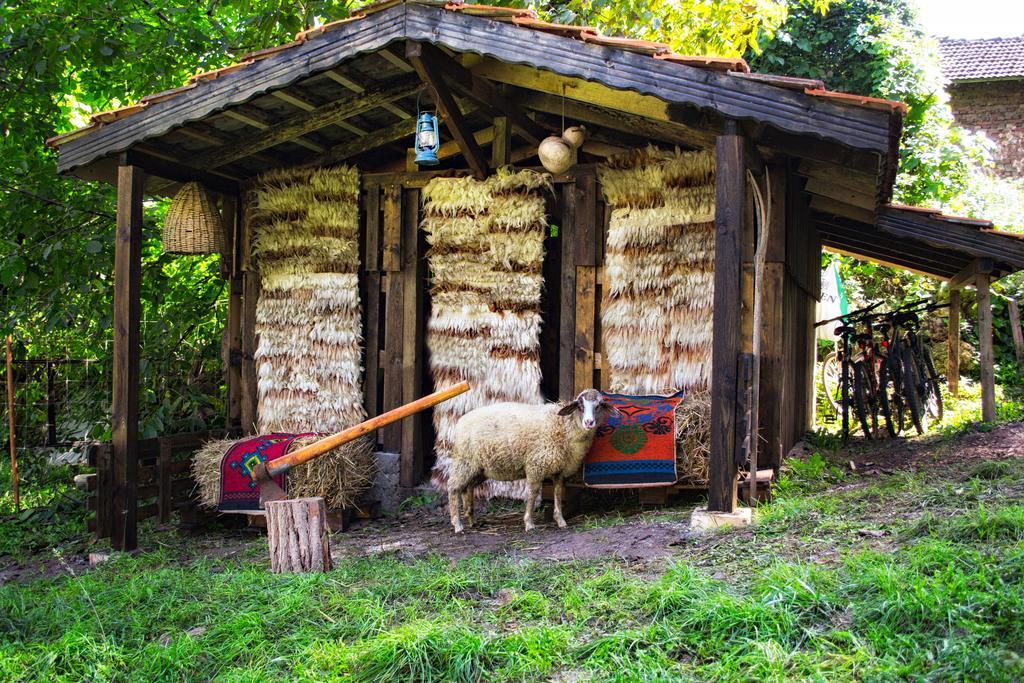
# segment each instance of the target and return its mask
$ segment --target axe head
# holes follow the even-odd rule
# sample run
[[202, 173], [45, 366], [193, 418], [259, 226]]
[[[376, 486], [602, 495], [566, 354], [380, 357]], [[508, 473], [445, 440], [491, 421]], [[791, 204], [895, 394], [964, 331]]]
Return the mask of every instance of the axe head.
[[288, 498], [285, 492], [272, 478], [266, 467], [266, 464], [261, 462], [252, 471], [252, 477], [254, 481], [260, 489], [260, 505], [262, 508], [267, 501], [274, 501], [285, 500]]

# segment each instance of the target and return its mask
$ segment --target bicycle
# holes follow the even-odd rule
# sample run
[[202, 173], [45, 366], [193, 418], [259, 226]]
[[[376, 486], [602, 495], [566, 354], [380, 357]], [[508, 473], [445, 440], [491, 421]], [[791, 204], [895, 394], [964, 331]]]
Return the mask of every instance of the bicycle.
[[[834, 332], [840, 339], [840, 348], [827, 356], [822, 365], [822, 380], [828, 399], [837, 413], [841, 412], [843, 439], [849, 438], [850, 431], [848, 407], [852, 405], [859, 425], [866, 438], [873, 439], [878, 432], [878, 413], [885, 401], [879, 394], [876, 371], [877, 364], [876, 349], [871, 332], [872, 311], [883, 303], [878, 302], [870, 306], [832, 319], [817, 322], [814, 327], [837, 321], [842, 323]], [[868, 331], [860, 334], [855, 327], [863, 323]]]

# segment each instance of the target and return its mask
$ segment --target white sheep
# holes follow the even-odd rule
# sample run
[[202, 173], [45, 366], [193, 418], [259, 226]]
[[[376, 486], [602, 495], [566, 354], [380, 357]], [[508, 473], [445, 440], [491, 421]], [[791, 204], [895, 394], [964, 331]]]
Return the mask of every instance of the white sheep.
[[567, 527], [560, 508], [565, 478], [578, 470], [607, 411], [617, 412], [596, 389], [586, 389], [572, 402], [564, 406], [557, 404], [536, 405], [515, 403], [500, 403], [476, 409], [463, 415], [455, 426], [448, 485], [449, 510], [455, 533], [463, 532], [459, 509], [460, 499], [463, 504], [468, 525], [473, 526], [473, 489], [485, 480], [511, 481], [526, 478], [529, 490], [524, 519], [526, 531], [533, 530], [532, 511], [544, 480], [550, 478], [554, 483], [554, 518], [560, 528]]

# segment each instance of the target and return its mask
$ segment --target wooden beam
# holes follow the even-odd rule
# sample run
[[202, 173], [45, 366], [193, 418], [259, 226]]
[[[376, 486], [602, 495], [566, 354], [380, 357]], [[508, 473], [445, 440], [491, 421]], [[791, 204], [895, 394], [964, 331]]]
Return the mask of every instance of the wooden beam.
[[[277, 90], [269, 94], [304, 111], [308, 112], [315, 111], [317, 106], [285, 90]], [[366, 135], [367, 131], [345, 121], [339, 121], [333, 124], [358, 136]]]
[[816, 195], [811, 195], [810, 200], [810, 206], [814, 211], [850, 219], [864, 224], [865, 229], [873, 229], [875, 218], [875, 212], [848, 204], [839, 200]]
[[[324, 76], [356, 93], [361, 93], [365, 91], [365, 87], [340, 73], [335, 69], [329, 69], [324, 74]], [[392, 103], [385, 103], [380, 107], [398, 116], [401, 119], [406, 120], [412, 118], [412, 115]]]
[[503, 94], [492, 84], [467, 69], [460, 63], [437, 48], [429, 44], [420, 44], [424, 57], [432, 61], [436, 69], [457, 90], [465, 96], [508, 118], [514, 131], [528, 142], [535, 145], [540, 143], [547, 135], [547, 131], [526, 115], [518, 103]]
[[[253, 107], [240, 106], [233, 109], [228, 109], [222, 112], [224, 116], [228, 117], [261, 131], [267, 131], [273, 126], [266, 118]], [[299, 136], [289, 141], [312, 150], [310, 151], [319, 152], [323, 151], [323, 147], [315, 142], [306, 139]]]
[[[193, 122], [179, 128], [175, 132], [208, 145], [219, 146], [233, 142], [234, 138], [208, 125], [198, 122]], [[262, 153], [257, 153], [250, 156], [250, 158], [271, 165], [278, 165], [280, 160], [268, 154]]]
[[[425, 303], [426, 260], [422, 258], [419, 249], [419, 215], [420, 193], [418, 189], [404, 189], [402, 228], [403, 234], [402, 277], [403, 285], [403, 329], [402, 387], [403, 403], [409, 403], [423, 396], [423, 365], [426, 348], [424, 307]], [[404, 487], [413, 487], [420, 483], [424, 467], [424, 450], [423, 435], [425, 414], [419, 413], [406, 418], [401, 424], [400, 484]]]
[[[300, 136], [330, 125], [338, 124], [346, 119], [376, 108], [382, 104], [415, 93], [422, 86], [408, 79], [403, 79], [397, 82], [386, 83], [366, 92], [339, 99], [293, 117], [279, 124], [267, 128], [257, 134], [197, 157], [191, 164], [199, 168], [214, 168], [248, 156], [254, 153], [286, 142], [293, 141]], [[323, 148], [318, 146], [318, 152], [324, 152]]]
[[979, 272], [976, 276], [975, 285], [977, 292], [978, 316], [978, 332], [980, 351], [980, 357], [979, 361], [981, 378], [982, 394], [982, 418], [984, 422], [992, 423], [996, 421], [997, 417], [995, 398], [994, 356], [993, 351], [993, 316], [991, 302], [990, 277], [988, 273]]
[[744, 140], [733, 126], [727, 126], [727, 133], [718, 137], [716, 148], [716, 218], [711, 403], [711, 449], [708, 511], [732, 512], [736, 503], [736, 407], [738, 380], [738, 355], [740, 347], [740, 257], [746, 194], [746, 183], [744, 161]]
[[213, 172], [207, 172], [183, 163], [179, 163], [157, 158], [145, 153], [135, 150], [125, 152], [128, 163], [144, 170], [148, 176], [153, 176], [180, 183], [195, 181], [199, 182], [206, 188], [226, 196], [237, 196], [240, 191], [239, 183], [235, 180]]
[[404, 59], [393, 50], [389, 48], [385, 48], [378, 51], [377, 54], [404, 72], [411, 73], [416, 70]]
[[978, 275], [988, 275], [992, 273], [994, 269], [992, 260], [987, 258], [979, 258], [972, 261], [964, 268], [959, 272], [950, 278], [948, 285], [951, 290], [955, 290], [976, 284]]
[[359, 138], [338, 144], [324, 152], [321, 156], [298, 165], [298, 167], [327, 166], [341, 163], [353, 157], [392, 143], [406, 137], [411, 139], [415, 132], [415, 122], [410, 119], [399, 121], [385, 128], [379, 129]]
[[1018, 301], [1010, 296], [1007, 300], [1008, 315], [1015, 352], [1015, 357], [1018, 364], [1024, 368], [1024, 331], [1022, 331], [1020, 314]]
[[959, 395], [960, 361], [960, 318], [961, 294], [959, 290], [950, 290], [948, 314], [947, 359], [947, 384], [950, 394], [955, 397]]
[[832, 181], [811, 176], [806, 183], [805, 191], [811, 194], [830, 199], [873, 213], [877, 207], [876, 194], [873, 188], [869, 193], [837, 184]]
[[253, 193], [247, 193], [242, 200], [241, 245], [240, 255], [242, 266], [243, 286], [241, 320], [241, 374], [240, 378], [241, 396], [240, 420], [243, 433], [248, 435], [256, 433], [258, 418], [257, 408], [258, 402], [258, 380], [255, 362], [255, 355], [257, 343], [255, 330], [257, 305], [261, 289], [260, 276], [257, 265], [251, 258]]
[[785, 271], [787, 169], [785, 164], [773, 162], [769, 167], [767, 177], [771, 190], [770, 221], [767, 227], [764, 276], [761, 285], [761, 336], [758, 414], [762, 447], [758, 463], [778, 470], [785, 448], [783, 426], [784, 382], [785, 360], [783, 302]]
[[227, 406], [225, 426], [229, 429], [241, 426], [241, 324], [243, 301], [243, 283], [242, 279], [240, 250], [242, 246], [240, 221], [238, 215], [238, 202], [235, 197], [224, 199], [223, 208], [225, 231], [228, 239], [227, 272], [229, 288], [228, 315], [226, 328], [227, 348], [227, 366], [225, 370], [227, 390]]
[[672, 114], [679, 114], [664, 101], [651, 96], [622, 92], [582, 79], [564, 78], [550, 72], [487, 60], [482, 60], [471, 68], [472, 73], [488, 79], [532, 91], [522, 98], [517, 94], [516, 99], [525, 108], [560, 114], [564, 103], [566, 116], [613, 127], [621, 127], [628, 132], [631, 128], [624, 123], [619, 113], [675, 125], [666, 128], [674, 139], [694, 147], [707, 148], [713, 145], [713, 134], [680, 123]]
[[499, 116], [494, 118], [494, 125], [490, 128], [493, 132], [493, 141], [491, 145], [491, 167], [495, 169], [501, 168], [509, 163], [512, 147], [511, 127], [508, 118], [504, 116]]
[[577, 277], [576, 250], [574, 245], [576, 240], [576, 231], [580, 226], [576, 219], [576, 198], [575, 183], [563, 185], [561, 189], [562, 211], [559, 241], [561, 256], [559, 298], [559, 359], [558, 364], [559, 374], [558, 389], [559, 399], [567, 401], [575, 398], [575, 365]]
[[446, 126], [457, 142], [474, 176], [479, 180], [486, 178], [488, 169], [486, 157], [474, 138], [458, 106], [443, 79], [443, 72], [428, 50], [424, 50], [422, 44], [410, 40], [406, 45], [406, 55], [424, 83], [428, 85], [434, 93], [438, 110], [444, 115]]
[[141, 261], [143, 209], [144, 171], [139, 167], [127, 164], [123, 158], [118, 171], [114, 282], [112, 401], [112, 447], [113, 451], [112, 544], [115, 550], [128, 551], [137, 549], [137, 486], [139, 363], [141, 306]]

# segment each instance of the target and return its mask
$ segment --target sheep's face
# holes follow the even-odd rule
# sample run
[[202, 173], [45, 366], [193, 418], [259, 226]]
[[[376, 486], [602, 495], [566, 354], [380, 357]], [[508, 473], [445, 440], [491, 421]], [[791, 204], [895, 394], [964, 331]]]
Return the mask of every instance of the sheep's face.
[[580, 425], [587, 430], [595, 429], [604, 419], [608, 412], [619, 412], [614, 407], [607, 403], [603, 395], [595, 389], [587, 389], [580, 393], [574, 401], [561, 409], [558, 414], [565, 416], [576, 412]]

